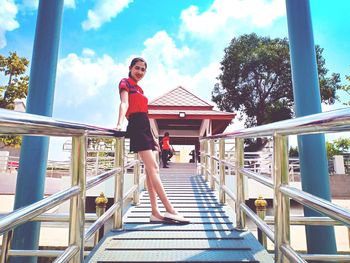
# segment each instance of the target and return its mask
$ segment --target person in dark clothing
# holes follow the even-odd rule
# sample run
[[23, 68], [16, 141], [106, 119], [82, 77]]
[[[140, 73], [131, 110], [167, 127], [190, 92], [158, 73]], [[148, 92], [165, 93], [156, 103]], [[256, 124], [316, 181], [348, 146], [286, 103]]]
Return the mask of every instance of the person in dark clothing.
[[168, 162], [170, 162], [172, 157], [174, 156], [174, 153], [175, 151], [172, 145], [170, 145], [170, 148], [168, 158]]
[[193, 150], [188, 154], [192, 157], [191, 158], [189, 161], [191, 163], [195, 163], [195, 150]]
[[168, 165], [168, 160], [170, 153], [170, 139], [168, 131], [167, 133], [166, 131], [162, 140], [162, 160], [163, 168], [169, 168]]

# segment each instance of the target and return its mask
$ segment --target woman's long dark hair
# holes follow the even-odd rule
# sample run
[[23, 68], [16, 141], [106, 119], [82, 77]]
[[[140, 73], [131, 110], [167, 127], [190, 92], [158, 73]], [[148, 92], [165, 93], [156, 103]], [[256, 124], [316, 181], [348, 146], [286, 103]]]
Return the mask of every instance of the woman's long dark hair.
[[[140, 57], [137, 57], [133, 59], [132, 60], [130, 64], [129, 68], [132, 68], [136, 63], [141, 61], [142, 62], [145, 64], [146, 70], [147, 68], [147, 63], [144, 59]], [[131, 77], [131, 72], [129, 69], [129, 77]]]

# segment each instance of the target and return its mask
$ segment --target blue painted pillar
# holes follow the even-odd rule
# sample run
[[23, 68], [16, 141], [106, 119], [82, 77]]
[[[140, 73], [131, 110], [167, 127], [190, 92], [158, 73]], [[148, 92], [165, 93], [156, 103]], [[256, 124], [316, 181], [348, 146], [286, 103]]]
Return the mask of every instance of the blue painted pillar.
[[[52, 1], [40, 0], [37, 18], [36, 30], [31, 64], [29, 88], [26, 108], [26, 112], [36, 114], [47, 116], [52, 116], [54, 92], [61, 25], [63, 6], [63, 0], [56, 0]], [[49, 138], [45, 137], [24, 136], [21, 149], [20, 162], [16, 186], [15, 209], [31, 204], [43, 198], [45, 180]], [[21, 226], [15, 230], [12, 245], [12, 249], [37, 249], [38, 245], [40, 230], [40, 223], [31, 222]], [[11, 262], [36, 262], [36, 258], [11, 257]]]
[[[293, 88], [296, 116], [299, 117], [322, 112], [321, 105], [321, 99], [319, 86], [315, 47], [314, 43], [309, 0], [286, 0], [289, 40], [292, 71]], [[302, 186], [303, 190], [310, 193], [327, 200], [331, 200], [330, 187], [324, 135], [318, 134], [316, 135], [308, 135], [298, 136], [298, 145], [299, 151]], [[336, 246], [334, 232], [334, 228], [327, 226], [308, 226], [306, 229], [308, 253], [331, 254], [336, 252]], [[323, 216], [305, 207], [304, 212], [306, 216]]]

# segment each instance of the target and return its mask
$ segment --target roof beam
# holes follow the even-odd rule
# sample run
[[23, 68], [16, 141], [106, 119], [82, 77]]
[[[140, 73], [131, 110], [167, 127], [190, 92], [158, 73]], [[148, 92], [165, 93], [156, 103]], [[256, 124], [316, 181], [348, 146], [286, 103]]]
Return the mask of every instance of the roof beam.
[[205, 132], [209, 129], [210, 120], [208, 119], [204, 119], [201, 124], [199, 131], [199, 135], [200, 137], [204, 136]]

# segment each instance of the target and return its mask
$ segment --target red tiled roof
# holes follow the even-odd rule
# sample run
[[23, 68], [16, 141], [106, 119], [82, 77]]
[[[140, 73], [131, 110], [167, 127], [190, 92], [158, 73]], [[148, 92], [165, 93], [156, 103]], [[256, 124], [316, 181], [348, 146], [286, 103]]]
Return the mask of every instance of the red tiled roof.
[[225, 112], [213, 110], [183, 110], [179, 109], [175, 110], [163, 109], [149, 109], [149, 115], [179, 115], [179, 112], [185, 112], [187, 116], [188, 115], [202, 115], [206, 116], [211, 115], [228, 116], [231, 118], [232, 118], [236, 115], [235, 113]]
[[183, 87], [180, 86], [176, 88], [157, 98], [153, 100], [149, 103], [149, 106], [184, 106], [205, 107], [210, 107], [212, 108], [213, 106], [196, 96]]

